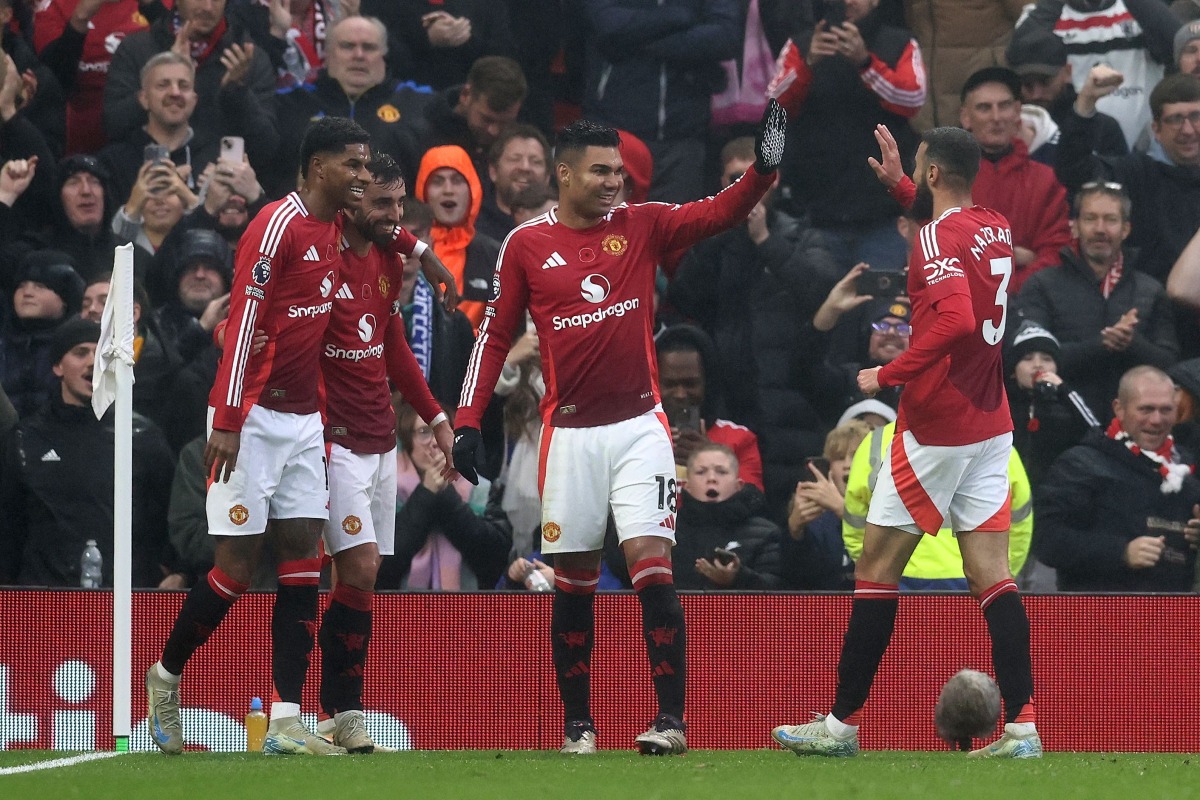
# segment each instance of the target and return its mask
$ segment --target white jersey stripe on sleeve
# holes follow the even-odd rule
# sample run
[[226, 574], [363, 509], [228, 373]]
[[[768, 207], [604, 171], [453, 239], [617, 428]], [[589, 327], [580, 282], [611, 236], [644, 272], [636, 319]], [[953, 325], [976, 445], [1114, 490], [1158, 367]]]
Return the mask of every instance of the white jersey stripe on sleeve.
[[231, 379], [227, 393], [226, 404], [231, 407], [241, 407], [246, 367], [251, 348], [258, 307], [258, 301], [249, 297], [238, 332], [231, 367]]
[[300, 212], [289, 195], [284, 203], [276, 208], [267, 224], [260, 247], [260, 253], [269, 257], [274, 256], [279, 243], [283, 236], [289, 221]]

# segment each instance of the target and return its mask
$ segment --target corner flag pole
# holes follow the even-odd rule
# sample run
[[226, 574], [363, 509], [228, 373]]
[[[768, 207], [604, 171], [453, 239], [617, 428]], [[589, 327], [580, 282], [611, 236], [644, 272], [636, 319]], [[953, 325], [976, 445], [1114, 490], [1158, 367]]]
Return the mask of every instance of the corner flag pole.
[[134, 355], [133, 276], [133, 244], [116, 246], [110, 290], [102, 318], [100, 340], [97, 346], [92, 403], [97, 418], [101, 418], [115, 399], [113, 597], [113, 684], [112, 729], [116, 751], [128, 751], [131, 726], [131, 556], [132, 482], [132, 398]]

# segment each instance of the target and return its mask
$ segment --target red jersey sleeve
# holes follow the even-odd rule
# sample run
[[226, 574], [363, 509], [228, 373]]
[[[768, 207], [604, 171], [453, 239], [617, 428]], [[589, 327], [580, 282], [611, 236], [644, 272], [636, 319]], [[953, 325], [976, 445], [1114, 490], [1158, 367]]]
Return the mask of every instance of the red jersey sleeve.
[[470, 356], [454, 426], [480, 428], [482, 415], [490, 400], [506, 356], [511, 346], [513, 333], [517, 325], [523, 318], [528, 299], [528, 283], [522, 262], [521, 232], [518, 230], [508, 236], [502, 245], [493, 277], [493, 295], [487, 306]]
[[413, 354], [405, 336], [405, 324], [402, 316], [397, 313], [390, 316], [385, 336], [384, 353], [389, 377], [394, 385], [423, 420], [431, 423], [442, 410], [435, 399]]
[[415, 257], [419, 258], [427, 247], [423, 242], [402, 226], [396, 226], [391, 247], [391, 252], [407, 257]]
[[244, 420], [243, 395], [245, 375], [255, 329], [262, 325], [269, 309], [277, 280], [272, 280], [273, 265], [288, 260], [294, 244], [286, 226], [277, 226], [276, 214], [259, 213], [250, 223], [240, 240], [236, 251], [234, 273], [230, 294], [230, 309], [227, 321], [224, 351], [218, 366], [217, 382], [224, 390], [211, 396], [215, 410], [213, 428], [226, 431], [240, 431]]
[[936, 321], [918, 345], [913, 345], [898, 357], [883, 367], [878, 374], [878, 383], [883, 387], [905, 384], [947, 355], [953, 342], [964, 336], [970, 335], [974, 331], [975, 320], [970, 296], [956, 293], [934, 302], [933, 307], [936, 313]]
[[907, 118], [913, 118], [925, 104], [927, 90], [925, 71], [918, 42], [914, 39], [908, 43], [893, 69], [872, 53], [866, 68], [861, 70], [860, 77], [864, 84], [876, 94], [883, 109]]
[[[35, 12], [34, 43], [35, 51], [40, 55], [43, 49], [62, 35], [68, 23], [69, 16], [73, 13], [78, 1], [72, 2], [68, 0], [59, 0], [39, 9]], [[65, 8], [69, 4], [70, 8]]]
[[655, 229], [663, 256], [689, 248], [701, 240], [731, 228], [746, 220], [749, 213], [768, 191], [776, 179], [776, 173], [761, 176], [756, 169], [750, 168], [736, 182], [715, 195], [681, 205], [649, 203], [638, 207], [644, 209], [655, 209], [659, 211], [655, 223]]

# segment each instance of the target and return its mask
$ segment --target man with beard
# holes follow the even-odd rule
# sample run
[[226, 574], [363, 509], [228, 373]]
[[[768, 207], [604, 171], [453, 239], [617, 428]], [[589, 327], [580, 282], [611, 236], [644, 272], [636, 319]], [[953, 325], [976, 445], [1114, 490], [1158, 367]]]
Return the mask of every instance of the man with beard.
[[490, 192], [485, 186], [483, 203], [476, 224], [476, 231], [501, 242], [517, 224], [513, 216], [512, 204], [521, 192], [535, 186], [549, 189], [549, 174], [550, 146], [544, 135], [535, 127], [523, 124], [516, 124], [506, 128], [488, 150], [488, 174], [491, 184]]
[[395, 250], [397, 243], [428, 268], [445, 270], [432, 249], [400, 227], [405, 189], [402, 168], [389, 156], [379, 154], [366, 167], [373, 181], [365, 188], [361, 205], [351, 210], [343, 233], [347, 246], [341, 252], [340, 288], [335, 292], [320, 365], [327, 393], [325, 439], [329, 447], [329, 518], [324, 531], [325, 549], [333, 559], [337, 579], [318, 636], [322, 652], [320, 703], [325, 716], [333, 719], [331, 742], [353, 753], [371, 753], [376, 746], [366, 731], [362, 700], [364, 668], [371, 631], [373, 594], [381, 556], [394, 554], [396, 513], [396, 416], [391, 403], [388, 378], [429, 425], [449, 464], [454, 436], [448, 418], [434, 398], [405, 337], [405, 324], [399, 299], [405, 262]]
[[[777, 743], [799, 755], [851, 757], [858, 753], [858, 724], [874, 678], [889, 643], [897, 614], [899, 581], [924, 532], [949, 526], [957, 536], [970, 589], [978, 600], [992, 640], [993, 663], [1005, 705], [1005, 732], [997, 742], [970, 754], [977, 757], [1036, 758], [1043, 752], [1036, 728], [1028, 621], [1008, 564], [1010, 515], [1008, 470], [1012, 441], [1012, 423], [1005, 397], [1002, 347], [1007, 318], [1007, 291], [1014, 269], [1012, 234], [1003, 215], [972, 203], [971, 189], [980, 164], [980, 145], [969, 133], [957, 128], [936, 128], [924, 133], [916, 155], [915, 215], [932, 221], [919, 231], [910, 254], [907, 293], [912, 301], [913, 332], [909, 350], [885, 366], [862, 369], [857, 379], [862, 392], [871, 396], [884, 387], [904, 384], [895, 435], [883, 460], [867, 515], [862, 554], [856, 565], [854, 600], [838, 666], [838, 683], [831, 712], [806, 724], [777, 726], [771, 734]], [[883, 161], [869, 160], [882, 182], [894, 188], [903, 183], [898, 148], [883, 125], [876, 133], [883, 150]]]
[[1075, 200], [1076, 217], [1072, 224], [1077, 243], [1060, 251], [1061, 264], [1034, 275], [1018, 295], [1016, 307], [1023, 318], [1038, 323], [1059, 340], [1060, 348], [1058, 371], [1106, 421], [1122, 374], [1136, 365], [1149, 364], [1165, 370], [1177, 360], [1179, 351], [1174, 319], [1164, 285], [1138, 268], [1138, 250], [1124, 246], [1131, 233], [1132, 202], [1119, 184], [1096, 182], [1083, 185]]

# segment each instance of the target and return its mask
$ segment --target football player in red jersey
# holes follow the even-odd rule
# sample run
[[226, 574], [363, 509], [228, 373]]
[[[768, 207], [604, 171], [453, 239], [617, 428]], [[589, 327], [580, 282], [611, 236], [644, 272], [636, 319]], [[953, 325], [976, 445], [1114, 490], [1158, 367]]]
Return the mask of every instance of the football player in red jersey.
[[894, 140], [882, 125], [876, 133], [884, 154], [882, 162], [871, 159], [873, 168], [893, 193], [912, 200], [915, 217], [928, 221], [915, 239], [909, 261], [908, 294], [912, 301], [913, 331], [909, 349], [887, 365], [860, 371], [858, 385], [869, 396], [888, 386], [904, 385], [895, 435], [883, 462], [868, 512], [863, 552], [856, 566], [855, 596], [838, 668], [838, 680], [832, 712], [807, 724], [778, 726], [772, 734], [777, 743], [799, 755], [852, 756], [858, 752], [857, 725], [877, 669], [890, 640], [897, 611], [897, 583], [923, 532], [950, 526], [958, 538], [970, 590], [980, 604], [992, 641], [993, 664], [1005, 707], [1005, 732], [999, 740], [969, 755], [980, 757], [1035, 758], [1043, 753], [1035, 722], [1028, 620], [1008, 566], [1009, 513], [1007, 468], [1012, 440], [1001, 352], [1007, 320], [1007, 291], [1013, 272], [1012, 236], [1006, 219], [996, 212], [973, 204], [970, 190], [979, 165], [980, 149], [969, 133], [957, 128], [936, 128], [924, 134], [916, 156], [915, 185], [903, 178]]
[[[324, 535], [325, 550], [333, 556], [336, 580], [318, 637], [322, 652], [321, 709], [333, 721], [329, 739], [353, 753], [371, 753], [377, 748], [367, 732], [362, 704], [363, 676], [372, 624], [371, 609], [380, 556], [394, 553], [396, 493], [396, 418], [387, 381], [388, 377], [432, 429], [438, 445], [450, 464], [453, 435], [447, 416], [434, 398], [405, 338], [405, 323], [398, 298], [403, 278], [402, 255], [418, 258], [426, 270], [446, 270], [432, 250], [400, 226], [405, 188], [402, 169], [390, 156], [376, 153], [366, 169], [371, 179], [358, 206], [347, 210], [339, 287], [333, 294], [333, 307], [320, 364], [327, 393], [325, 438], [329, 448], [330, 512]], [[447, 270], [441, 280], [453, 288], [454, 278]]]
[[[302, 689], [315, 633], [320, 565], [316, 546], [328, 516], [328, 492], [320, 401], [320, 354], [340, 265], [341, 210], [360, 203], [367, 180], [363, 169], [369, 159], [369, 135], [346, 117], [326, 117], [311, 124], [302, 144], [302, 188], [263, 208], [241, 238], [235, 260], [228, 329], [232, 335], [210, 395], [209, 438], [204, 457], [211, 479], [207, 499], [209, 532], [216, 537], [214, 569], [188, 593], [159, 659], [145, 674], [151, 733], [157, 746], [168, 754], [181, 753], [185, 742], [179, 712], [179, 682], [185, 663], [220, 624], [236, 599], [247, 589], [260, 557], [266, 532], [276, 556], [279, 581], [272, 621], [273, 682], [279, 699], [273, 703], [264, 751], [276, 753], [333, 754], [347, 752], [310, 733], [299, 718]], [[270, 341], [261, 352], [254, 352], [253, 338], [260, 328]]]
[[635, 744], [643, 754], [678, 754], [686, 751], [684, 714], [685, 626], [674, 585], [671, 563], [677, 492], [671, 437], [659, 395], [653, 336], [653, 288], [656, 269], [666, 254], [741, 223], [772, 184], [782, 155], [786, 116], [777, 103], [770, 101], [757, 142], [755, 167], [718, 195], [683, 205], [616, 203], [625, 178], [616, 130], [583, 120], [570, 124], [559, 134], [555, 155], [560, 195], [559, 206], [513, 230], [503, 244], [493, 280], [493, 291], [465, 377], [455, 433], [454, 467], [474, 482], [481, 452], [480, 423], [517, 325], [528, 309], [537, 330], [546, 391], [540, 407], [543, 425], [540, 445], [539, 482], [542, 495], [542, 552], [555, 554], [555, 586], [551, 631], [553, 659], [565, 713], [564, 753], [595, 753], [596, 733], [589, 705], [589, 677], [594, 628], [593, 607], [607, 517], [611, 511], [643, 614], [643, 631], [660, 712]]

